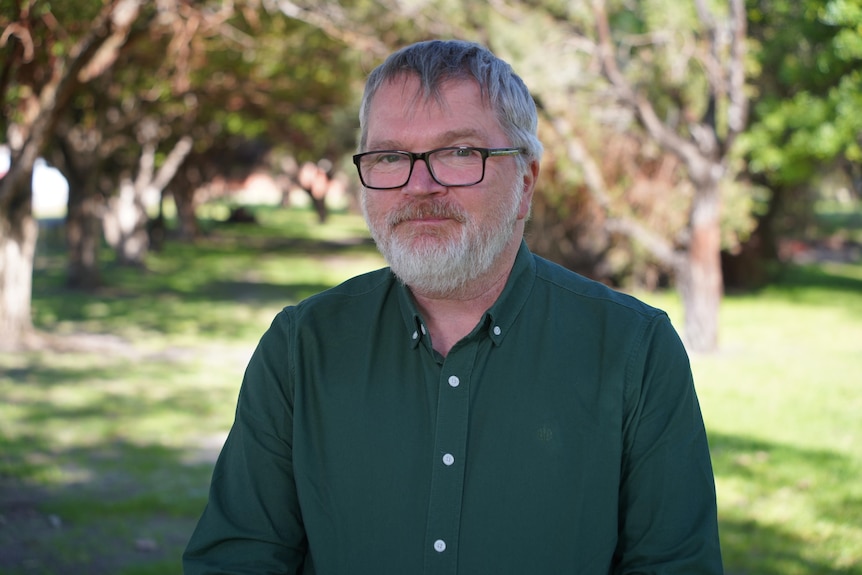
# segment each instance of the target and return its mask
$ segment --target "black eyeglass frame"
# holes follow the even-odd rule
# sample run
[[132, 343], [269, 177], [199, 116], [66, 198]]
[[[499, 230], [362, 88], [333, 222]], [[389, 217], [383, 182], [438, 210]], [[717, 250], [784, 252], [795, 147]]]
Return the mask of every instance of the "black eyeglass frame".
[[[380, 190], [388, 190], [402, 188], [409, 182], [416, 161], [420, 160], [424, 162], [432, 178], [439, 184], [446, 187], [467, 187], [477, 185], [484, 180], [487, 157], [518, 155], [525, 152], [525, 148], [488, 148], [465, 146], [452, 146], [433, 149], [419, 153], [402, 150], [374, 150], [356, 154], [352, 158], [363, 186], [369, 189]], [[482, 172], [480, 178], [473, 182], [464, 184], [448, 184], [439, 180], [429, 162], [429, 155], [446, 150], [466, 150], [479, 152], [482, 158]], [[361, 158], [373, 154], [385, 154], [394, 153], [402, 154], [410, 158], [410, 167], [406, 178], [401, 185], [384, 187], [370, 186], [365, 182], [360, 165]]]

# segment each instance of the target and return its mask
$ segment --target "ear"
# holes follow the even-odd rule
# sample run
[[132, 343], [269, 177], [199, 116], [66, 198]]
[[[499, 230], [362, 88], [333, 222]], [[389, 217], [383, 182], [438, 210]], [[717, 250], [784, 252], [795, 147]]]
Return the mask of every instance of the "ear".
[[523, 220], [527, 218], [530, 213], [531, 204], [534, 191], [540, 168], [539, 161], [534, 158], [530, 163], [527, 171], [523, 175], [522, 193], [520, 203], [518, 214], [518, 219]]

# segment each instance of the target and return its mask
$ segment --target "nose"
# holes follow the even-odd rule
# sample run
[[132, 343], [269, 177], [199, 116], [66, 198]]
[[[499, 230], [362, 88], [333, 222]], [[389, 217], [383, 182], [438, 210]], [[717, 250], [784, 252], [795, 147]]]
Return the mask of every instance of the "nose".
[[436, 181], [431, 174], [427, 159], [416, 159], [414, 163], [412, 172], [408, 181], [405, 185], [403, 189], [405, 193], [427, 195], [441, 192], [445, 190], [445, 186], [443, 186]]

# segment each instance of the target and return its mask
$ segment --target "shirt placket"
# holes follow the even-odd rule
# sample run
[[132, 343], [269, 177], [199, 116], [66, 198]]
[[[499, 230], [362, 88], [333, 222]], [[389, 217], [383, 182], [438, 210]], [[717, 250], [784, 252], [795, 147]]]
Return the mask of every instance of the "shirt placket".
[[438, 383], [438, 404], [428, 517], [425, 540], [424, 573], [429, 574], [457, 574], [458, 546], [465, 472], [469, 415], [469, 386], [478, 345], [474, 342], [451, 352], [442, 367]]

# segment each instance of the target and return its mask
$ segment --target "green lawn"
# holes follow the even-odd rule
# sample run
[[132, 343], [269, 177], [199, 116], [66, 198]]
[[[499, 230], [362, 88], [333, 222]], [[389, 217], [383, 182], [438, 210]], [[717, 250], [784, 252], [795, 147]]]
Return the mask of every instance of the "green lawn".
[[[207, 236], [191, 247], [170, 243], [162, 253], [152, 255], [146, 272], [105, 265], [106, 287], [91, 295], [63, 290], [63, 260], [49, 233], [43, 233], [35, 273], [34, 314], [40, 328], [57, 336], [51, 349], [0, 356], [0, 574], [179, 575], [179, 555], [204, 503], [211, 467], [231, 420], [243, 368], [258, 338], [280, 308], [351, 275], [378, 267], [382, 261], [366, 238], [361, 217], [336, 214], [326, 226], [316, 226], [310, 212], [263, 210], [259, 226], [210, 224]], [[862, 574], [862, 273], [862, 263], [791, 268], [778, 285], [752, 295], [727, 297], [722, 312], [720, 353], [692, 359], [714, 456], [727, 573], [737, 575]], [[643, 298], [668, 310], [680, 326], [679, 300], [672, 294], [648, 294]]]
[[[862, 574], [862, 325], [862, 264], [848, 265], [828, 264], [791, 270], [781, 284], [755, 295], [727, 297], [723, 305], [721, 327], [722, 351], [716, 355], [693, 358], [693, 367], [711, 444], [716, 475], [726, 573], [731, 574], [769, 575]], [[678, 301], [673, 295], [644, 297], [680, 316]]]

